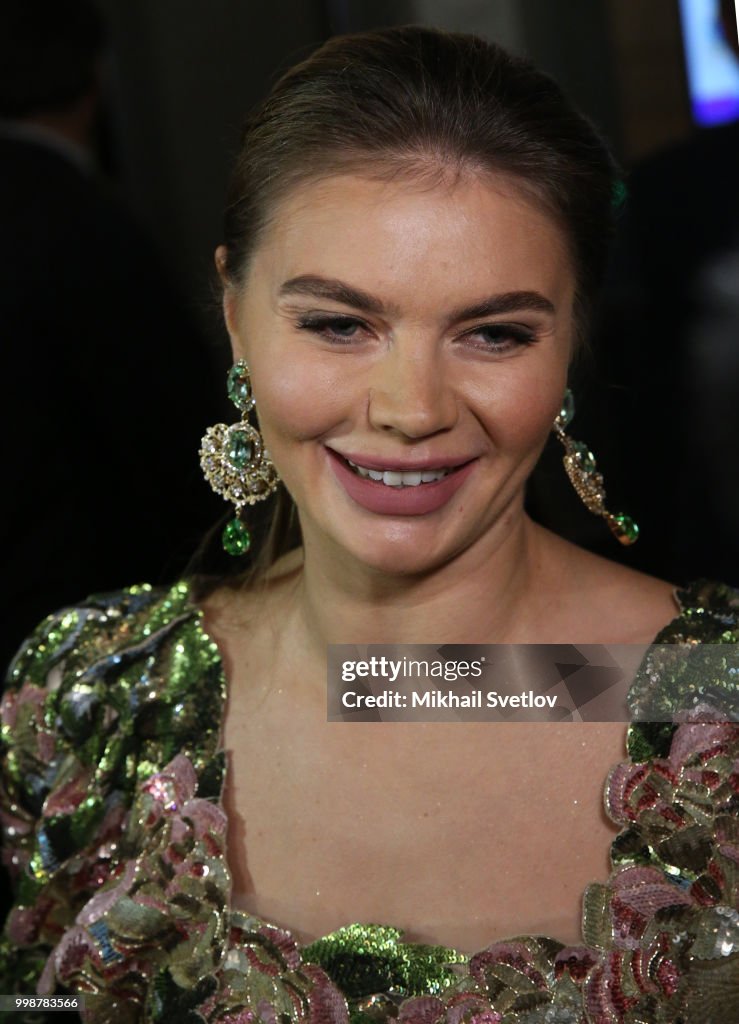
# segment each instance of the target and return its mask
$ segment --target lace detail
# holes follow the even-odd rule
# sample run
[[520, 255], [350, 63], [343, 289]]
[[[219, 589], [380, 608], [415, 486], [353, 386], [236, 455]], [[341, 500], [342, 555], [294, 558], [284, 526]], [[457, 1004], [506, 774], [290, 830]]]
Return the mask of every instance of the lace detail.
[[[185, 582], [164, 593], [144, 586], [96, 598], [46, 619], [12, 664], [1, 713], [5, 763], [0, 814], [5, 834], [5, 857], [18, 889], [0, 955], [0, 990], [51, 993], [59, 987], [86, 994], [85, 1020], [95, 1023], [172, 1022], [359, 1024], [395, 1018], [411, 1024], [691, 1024], [739, 1020], [739, 724], [710, 722], [705, 697], [680, 724], [633, 724], [626, 735], [630, 759], [611, 770], [606, 789], [606, 810], [622, 830], [613, 844], [610, 881], [590, 886], [584, 896], [583, 945], [570, 948], [547, 937], [522, 936], [495, 944], [470, 957], [443, 947], [405, 943], [396, 928], [354, 924], [301, 948], [286, 930], [229, 909], [230, 880], [225, 858], [226, 817], [218, 803], [225, 769], [218, 742], [226, 685], [217, 649], [205, 633]], [[721, 585], [701, 582], [679, 593], [682, 614], [655, 639], [660, 644], [739, 643], [739, 594]], [[634, 706], [681, 707], [690, 682], [656, 647], [646, 657], [630, 695]]]

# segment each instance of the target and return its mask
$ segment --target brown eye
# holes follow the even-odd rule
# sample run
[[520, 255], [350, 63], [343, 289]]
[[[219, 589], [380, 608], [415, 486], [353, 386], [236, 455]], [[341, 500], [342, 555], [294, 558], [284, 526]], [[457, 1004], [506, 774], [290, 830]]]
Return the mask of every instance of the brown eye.
[[347, 317], [329, 322], [328, 327], [331, 333], [343, 338], [348, 338], [355, 335], [359, 327], [358, 322]]
[[502, 352], [526, 346], [533, 343], [537, 340], [535, 334], [527, 328], [516, 324], [495, 323], [497, 324], [482, 325], [465, 335], [475, 347], [494, 352]]
[[299, 329], [311, 331], [328, 340], [339, 344], [351, 342], [357, 337], [359, 332], [365, 325], [355, 318], [344, 316], [312, 316], [303, 318], [296, 323]]

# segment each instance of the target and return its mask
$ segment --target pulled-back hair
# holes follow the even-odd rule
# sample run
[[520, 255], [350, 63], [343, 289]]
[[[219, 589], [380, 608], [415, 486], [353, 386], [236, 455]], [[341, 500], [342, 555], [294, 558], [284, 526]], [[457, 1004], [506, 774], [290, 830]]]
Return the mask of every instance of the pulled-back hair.
[[[506, 174], [553, 217], [567, 238], [576, 284], [574, 331], [581, 338], [604, 271], [613, 223], [613, 195], [618, 173], [608, 149], [591, 123], [572, 106], [554, 80], [527, 62], [480, 38], [412, 25], [332, 38], [310, 56], [282, 76], [246, 122], [229, 190], [224, 226], [225, 274], [233, 285], [243, 284], [253, 253], [283, 198], [303, 184], [346, 172], [374, 176], [438, 176], [439, 180], [464, 172]], [[247, 578], [254, 580], [298, 540], [295, 508], [281, 487], [257, 560]]]
[[227, 273], [234, 282], [242, 281], [250, 258], [281, 199], [303, 183], [345, 172], [377, 175], [458, 173], [466, 169], [510, 175], [556, 219], [568, 240], [577, 284], [575, 320], [578, 333], [584, 332], [590, 307], [602, 278], [612, 226], [612, 197], [617, 170], [606, 146], [590, 122], [570, 104], [555, 81], [529, 63], [478, 37], [409, 26], [333, 38], [280, 78], [265, 101], [247, 119], [229, 190], [224, 227]]

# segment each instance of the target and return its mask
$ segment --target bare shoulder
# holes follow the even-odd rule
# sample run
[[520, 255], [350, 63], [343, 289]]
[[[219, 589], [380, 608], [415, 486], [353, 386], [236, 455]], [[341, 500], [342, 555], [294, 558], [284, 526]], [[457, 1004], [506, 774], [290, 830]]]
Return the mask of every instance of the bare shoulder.
[[550, 578], [557, 581], [559, 604], [564, 613], [579, 623], [583, 633], [599, 643], [648, 643], [679, 614], [674, 583], [655, 577], [587, 551], [545, 530], [543, 541]]

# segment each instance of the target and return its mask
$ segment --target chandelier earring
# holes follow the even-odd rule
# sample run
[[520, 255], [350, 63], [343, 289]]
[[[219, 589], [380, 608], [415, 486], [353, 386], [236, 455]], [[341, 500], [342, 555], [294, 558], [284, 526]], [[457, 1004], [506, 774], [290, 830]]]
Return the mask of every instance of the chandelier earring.
[[227, 385], [228, 396], [241, 414], [241, 420], [233, 424], [217, 424], [208, 428], [201, 442], [200, 462], [205, 478], [216, 493], [234, 504], [235, 516], [225, 527], [222, 534], [223, 549], [230, 555], [237, 556], [245, 554], [251, 546], [251, 534], [242, 516], [244, 507], [266, 499], [274, 492], [279, 482], [279, 477], [258, 429], [249, 422], [249, 414], [255, 407], [248, 366], [244, 360], [239, 360], [229, 371]]
[[638, 525], [631, 517], [623, 513], [611, 513], [605, 506], [606, 495], [602, 475], [598, 472], [595, 459], [587, 445], [570, 437], [566, 432], [566, 428], [573, 419], [575, 410], [574, 397], [571, 390], [567, 387], [560, 411], [553, 424], [553, 430], [565, 450], [563, 461], [567, 473], [576, 492], [589, 511], [603, 518], [616, 538], [624, 545], [631, 545], [637, 540], [639, 533]]

